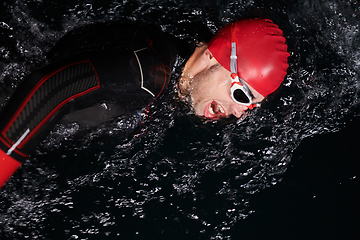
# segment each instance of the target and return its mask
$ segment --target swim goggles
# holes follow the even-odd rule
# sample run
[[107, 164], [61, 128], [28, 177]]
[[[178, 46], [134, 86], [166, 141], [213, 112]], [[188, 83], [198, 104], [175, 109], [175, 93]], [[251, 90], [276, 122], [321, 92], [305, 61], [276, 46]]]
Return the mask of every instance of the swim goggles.
[[232, 80], [230, 91], [231, 96], [234, 102], [247, 106], [250, 110], [256, 107], [260, 107], [260, 103], [254, 103], [252, 102], [253, 96], [251, 92], [247, 86], [244, 80], [240, 78], [239, 77], [237, 73], [237, 62], [236, 47], [236, 43], [233, 38], [231, 45], [230, 68], [231, 72], [231, 82]]

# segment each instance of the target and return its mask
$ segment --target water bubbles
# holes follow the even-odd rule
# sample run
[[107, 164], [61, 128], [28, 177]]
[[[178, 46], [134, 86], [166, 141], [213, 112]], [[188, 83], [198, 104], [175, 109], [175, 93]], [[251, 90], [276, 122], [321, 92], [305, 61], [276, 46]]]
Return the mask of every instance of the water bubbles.
[[11, 30], [13, 30], [13, 28], [8, 25], [8, 24], [4, 22], [0, 22], [0, 28]]
[[188, 217], [193, 220], [198, 220], [199, 218], [197, 215], [193, 214], [189, 214]]
[[[295, 5], [280, 6], [282, 2], [228, 1], [215, 8], [220, 1], [211, 1], [195, 8], [193, 2], [185, 1], [118, 1], [106, 4], [70, 2], [67, 9], [53, 8], [60, 13], [59, 18], [50, 16], [44, 20], [28, 11], [21, 0], [11, 9], [12, 19], [0, 22], [0, 29], [9, 32], [7, 40], [13, 39], [15, 44], [0, 46], [1, 87], [1, 107], [31, 67], [44, 60], [44, 53], [66, 32], [84, 25], [104, 21], [124, 19], [145, 21], [157, 24], [165, 31], [181, 39], [195, 39], [180, 26], [199, 21], [214, 33], [220, 27], [238, 17], [251, 15], [251, 7], [266, 9], [260, 15], [275, 18], [279, 24], [289, 25], [285, 30], [291, 53], [289, 75], [282, 87], [265, 101], [262, 108], [237, 121], [205, 123], [183, 113], [177, 113], [176, 101], [169, 96], [171, 102], [152, 106], [152, 120], [147, 119], [143, 111], [123, 116], [106, 125], [83, 132], [78, 123], [58, 124], [34, 155], [47, 162], [43, 172], [24, 166], [31, 176], [22, 174], [20, 189], [14, 183], [12, 191], [6, 192], [8, 205], [2, 207], [1, 221], [6, 220], [6, 232], [18, 239], [23, 237], [18, 229], [25, 226], [38, 231], [32, 235], [45, 239], [52, 233], [46, 230], [47, 226], [65, 228], [65, 238], [74, 239], [90, 238], [94, 236], [122, 237], [128, 229], [131, 234], [141, 235], [148, 231], [155, 235], [160, 225], [176, 224], [179, 228], [191, 221], [192, 229], [184, 229], [195, 235], [200, 234], [207, 239], [229, 239], [228, 232], [236, 222], [252, 213], [251, 195], [259, 193], [262, 189], [276, 185], [289, 164], [292, 153], [304, 138], [314, 135], [339, 130], [344, 117], [353, 113], [353, 109], [359, 104], [360, 34], [357, 17], [345, 3], [300, 1]], [[174, 85], [185, 60], [179, 57], [172, 81]], [[135, 137], [131, 134], [140, 124], [143, 131]], [[106, 109], [111, 107], [103, 102], [102, 107]], [[355, 180], [357, 176], [349, 176], [349, 180]], [[32, 185], [38, 181], [38, 189]], [[55, 168], [51, 161], [58, 162]]]

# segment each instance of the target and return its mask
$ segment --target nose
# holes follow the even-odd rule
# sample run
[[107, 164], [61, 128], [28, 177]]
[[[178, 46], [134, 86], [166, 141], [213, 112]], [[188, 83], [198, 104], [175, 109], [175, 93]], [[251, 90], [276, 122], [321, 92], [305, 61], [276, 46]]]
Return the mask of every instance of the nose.
[[246, 110], [248, 110], [248, 107], [244, 105], [235, 103], [232, 103], [230, 107], [231, 107], [231, 111], [234, 116], [238, 118], [239, 118], [243, 115]]

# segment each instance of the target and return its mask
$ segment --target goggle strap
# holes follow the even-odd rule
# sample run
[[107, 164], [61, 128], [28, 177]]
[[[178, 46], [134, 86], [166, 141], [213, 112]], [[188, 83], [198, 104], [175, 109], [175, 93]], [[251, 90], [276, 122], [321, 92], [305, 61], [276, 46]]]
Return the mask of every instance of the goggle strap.
[[237, 62], [236, 45], [235, 27], [235, 24], [237, 23], [232, 23], [231, 28], [231, 50], [230, 63], [230, 67], [231, 73], [233, 73], [237, 74]]
[[252, 103], [254, 104], [250, 104], [248, 107], [248, 109], [252, 110], [253, 109], [259, 106], [258, 105], [257, 103]]
[[236, 42], [232, 42], [231, 45], [231, 47], [232, 51], [231, 49], [230, 63], [230, 67], [231, 73], [233, 73], [237, 74], [237, 63], [236, 46]]
[[257, 103], [253, 103], [249, 106], [248, 107], [251, 111], [252, 109], [261, 107], [261, 103], [259, 102], [255, 102]]
[[[238, 77], [237, 72], [237, 61], [236, 44], [235, 27], [236, 22], [232, 24], [231, 35], [231, 40], [232, 40], [231, 44], [231, 48], [230, 65], [230, 69], [232, 74], [236, 74]], [[248, 93], [249, 92], [251, 91], [249, 89], [243, 80], [239, 77], [238, 78], [238, 79]]]

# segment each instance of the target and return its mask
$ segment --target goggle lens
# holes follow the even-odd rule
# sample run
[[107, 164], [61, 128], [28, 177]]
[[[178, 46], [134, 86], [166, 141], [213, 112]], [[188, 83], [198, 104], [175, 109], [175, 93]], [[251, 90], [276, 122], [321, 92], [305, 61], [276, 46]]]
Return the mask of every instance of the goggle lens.
[[240, 103], [245, 104], [250, 104], [250, 101], [246, 94], [240, 89], [238, 88], [234, 90], [232, 94], [234, 99], [235, 100]]
[[234, 101], [240, 104], [247, 106], [251, 105], [252, 101], [252, 97], [250, 95], [251, 93], [249, 94], [243, 84], [241, 84], [240, 80], [237, 75], [232, 74], [231, 77], [232, 81], [232, 85], [230, 89], [231, 96]]

